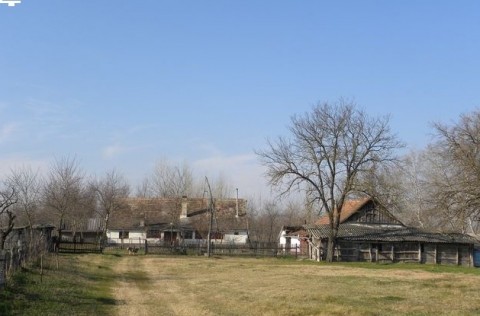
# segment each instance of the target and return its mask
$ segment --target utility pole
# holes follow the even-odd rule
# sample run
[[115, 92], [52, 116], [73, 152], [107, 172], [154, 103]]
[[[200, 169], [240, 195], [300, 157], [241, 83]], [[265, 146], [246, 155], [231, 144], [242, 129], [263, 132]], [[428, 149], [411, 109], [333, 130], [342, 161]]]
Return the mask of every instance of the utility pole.
[[208, 234], [207, 241], [208, 242], [207, 247], [207, 256], [210, 257], [211, 255], [211, 234], [213, 223], [214, 202], [210, 185], [207, 177], [205, 177], [206, 183], [208, 187], [210, 199], [209, 211], [210, 215], [209, 222]]

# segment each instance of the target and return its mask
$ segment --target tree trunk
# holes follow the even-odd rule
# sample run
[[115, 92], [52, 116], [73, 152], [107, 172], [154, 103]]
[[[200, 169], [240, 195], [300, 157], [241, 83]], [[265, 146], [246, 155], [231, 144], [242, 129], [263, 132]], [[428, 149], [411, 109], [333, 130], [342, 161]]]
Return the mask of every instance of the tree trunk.
[[327, 247], [327, 252], [326, 261], [329, 262], [333, 262], [334, 251], [335, 247], [335, 243], [338, 231], [338, 228], [334, 227], [331, 227], [330, 233], [328, 238]]
[[1, 234], [0, 235], [0, 248], [1, 250], [5, 249], [5, 243], [8, 236], [11, 232], [13, 230], [14, 224], [14, 220], [16, 216], [11, 212], [9, 211], [7, 211], [8, 221], [7, 227], [2, 230], [0, 230]]
[[110, 214], [108, 211], [105, 216], [104, 223], [102, 229], [102, 233], [100, 242], [102, 247], [107, 244], [108, 239], [107, 237], [107, 233], [108, 225]]

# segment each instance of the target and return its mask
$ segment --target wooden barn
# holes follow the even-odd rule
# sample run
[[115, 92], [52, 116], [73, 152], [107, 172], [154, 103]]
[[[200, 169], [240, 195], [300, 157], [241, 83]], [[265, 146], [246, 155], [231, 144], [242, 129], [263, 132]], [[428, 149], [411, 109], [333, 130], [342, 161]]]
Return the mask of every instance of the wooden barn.
[[[473, 254], [475, 239], [467, 235], [456, 233], [438, 233], [425, 231], [417, 228], [406, 226], [389, 212], [371, 199], [353, 200], [346, 202], [341, 214], [338, 235], [334, 252], [334, 260], [339, 261], [393, 262], [411, 262], [435, 264], [449, 264], [467, 266], [473, 266]], [[316, 224], [305, 227], [309, 234], [310, 238], [309, 254], [311, 259], [320, 261], [325, 259], [327, 243], [330, 228], [328, 216], [323, 216]]]

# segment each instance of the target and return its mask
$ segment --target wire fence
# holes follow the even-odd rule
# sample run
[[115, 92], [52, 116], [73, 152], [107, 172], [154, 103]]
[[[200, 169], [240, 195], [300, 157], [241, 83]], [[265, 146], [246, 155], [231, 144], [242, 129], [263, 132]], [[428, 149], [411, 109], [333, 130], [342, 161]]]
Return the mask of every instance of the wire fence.
[[0, 251], [0, 289], [4, 289], [11, 275], [12, 275], [18, 270], [39, 259], [39, 258], [53, 249], [50, 240], [43, 238], [38, 238], [28, 242], [19, 242], [14, 245], [9, 245], [9, 247]]

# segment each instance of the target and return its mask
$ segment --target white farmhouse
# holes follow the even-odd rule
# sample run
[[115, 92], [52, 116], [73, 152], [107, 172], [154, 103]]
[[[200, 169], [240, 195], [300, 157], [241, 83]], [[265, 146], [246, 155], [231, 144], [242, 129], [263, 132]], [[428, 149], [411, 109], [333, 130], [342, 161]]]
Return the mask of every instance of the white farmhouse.
[[[204, 242], [208, 236], [211, 209], [208, 198], [192, 198], [182, 197], [180, 198], [152, 198], [146, 199], [130, 198], [125, 201], [125, 208], [111, 215], [107, 231], [108, 244], [142, 244], [146, 241], [162, 244], [192, 244]], [[242, 199], [219, 199], [214, 201], [214, 207], [211, 230], [211, 241], [215, 243], [225, 243], [244, 244], [248, 242], [248, 234], [246, 214], [246, 201]]]

